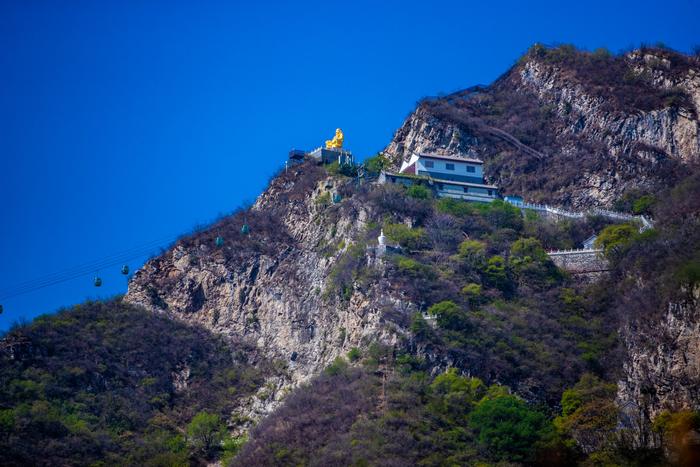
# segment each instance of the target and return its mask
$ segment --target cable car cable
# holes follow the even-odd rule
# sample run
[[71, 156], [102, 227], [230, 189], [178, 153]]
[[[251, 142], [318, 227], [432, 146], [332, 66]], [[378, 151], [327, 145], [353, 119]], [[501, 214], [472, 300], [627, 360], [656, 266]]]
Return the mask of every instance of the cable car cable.
[[[101, 263], [127, 255], [131, 255], [134, 251], [140, 251], [146, 248], [154, 248], [164, 243], [165, 243], [178, 238], [170, 236], [165, 238], [148, 242], [107, 256], [100, 259], [90, 261], [85, 263], [60, 270], [44, 276], [42, 276], [15, 284], [9, 287], [9, 289], [14, 289], [22, 286], [34, 284], [43, 280], [47, 280], [87, 268], [93, 269], [101, 264]], [[0, 294], [7, 290], [8, 288], [0, 289]]]
[[150, 253], [158, 246], [169, 243], [180, 237], [178, 236], [164, 239], [152, 241], [122, 252], [108, 256], [99, 260], [95, 260], [38, 278], [20, 283], [4, 289], [0, 292], [0, 299], [4, 300], [13, 297], [71, 280], [92, 273], [97, 269], [109, 267], [135, 259]]

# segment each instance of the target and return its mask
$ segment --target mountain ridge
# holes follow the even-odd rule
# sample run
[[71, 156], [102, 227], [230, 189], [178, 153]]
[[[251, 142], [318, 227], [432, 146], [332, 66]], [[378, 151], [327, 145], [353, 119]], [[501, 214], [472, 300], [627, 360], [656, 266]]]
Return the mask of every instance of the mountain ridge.
[[678, 179], [700, 160], [699, 126], [697, 109], [700, 105], [700, 64], [697, 58], [662, 49], [639, 49], [622, 56], [615, 56], [602, 52], [581, 52], [567, 45], [550, 49], [535, 45], [508, 71], [489, 86], [466, 89], [441, 98], [424, 100], [398, 130], [385, 152], [395, 167], [412, 153], [446, 151], [454, 154], [484, 159], [487, 178], [511, 194], [521, 194], [536, 202], [547, 202], [572, 207], [611, 206], [628, 191], [640, 190], [647, 192], [663, 187], [666, 181]]
[[[114, 307], [148, 313], [151, 319], [222, 340], [239, 359], [221, 365], [237, 364], [251, 372], [227, 388], [235, 401], [214, 405], [236, 445], [187, 450], [176, 433], [186, 431], [182, 416], [168, 425], [169, 447], [158, 440], [137, 459], [205, 463], [226, 449], [228, 462], [241, 465], [357, 463], [389, 465], [496, 462], [515, 464], [559, 465], [655, 461], [684, 463], [698, 453], [692, 439], [700, 430], [699, 367], [682, 364], [700, 355], [698, 282], [700, 181], [695, 168], [700, 157], [697, 110], [700, 104], [698, 59], [658, 49], [636, 51], [621, 57], [536, 46], [494, 84], [423, 102], [398, 130], [384, 153], [364, 161], [369, 177], [358, 177], [354, 167], [323, 165], [309, 157], [278, 172], [254, 204], [182, 238], [135, 273], [124, 298]], [[555, 220], [498, 200], [481, 204], [436, 197], [430, 188], [376, 183], [379, 171], [394, 168], [413, 152], [439, 152], [484, 159], [487, 178], [508, 192], [578, 210], [600, 206], [654, 216], [654, 227], [640, 232], [639, 226], [596, 216]], [[41, 398], [20, 388], [40, 385], [42, 359], [28, 363], [13, 352], [3, 352], [1, 362], [13, 379], [0, 387], [16, 405], [0, 407], [0, 443], [12, 443], [12, 428], [44, 420], [46, 411], [28, 409]], [[557, 268], [545, 251], [574, 248], [595, 232], [612, 267], [599, 281], [583, 282]], [[203, 378], [177, 367], [184, 360], [194, 365], [190, 355], [163, 362], [179, 370], [160, 373], [159, 386], [176, 389]], [[138, 433], [154, 434], [154, 424], [175, 405], [145, 403], [153, 418], [138, 425]], [[75, 428], [63, 405], [52, 412], [60, 438]], [[522, 428], [518, 434], [491, 422], [502, 417]], [[70, 313], [41, 321], [48, 328], [70, 318]], [[376, 244], [381, 233], [392, 246], [383, 256]], [[252, 438], [237, 458], [233, 457], [247, 432]], [[5, 338], [18, 338], [32, 329], [17, 328]], [[70, 330], [79, 339], [80, 325]]]

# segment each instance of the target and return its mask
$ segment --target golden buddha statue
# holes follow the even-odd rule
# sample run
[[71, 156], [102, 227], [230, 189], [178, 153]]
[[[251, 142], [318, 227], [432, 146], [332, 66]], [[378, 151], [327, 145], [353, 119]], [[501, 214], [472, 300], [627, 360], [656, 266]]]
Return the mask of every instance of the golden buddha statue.
[[342, 130], [338, 127], [335, 132], [335, 135], [332, 140], [327, 140], [325, 143], [327, 149], [336, 148], [342, 148], [344, 137]]

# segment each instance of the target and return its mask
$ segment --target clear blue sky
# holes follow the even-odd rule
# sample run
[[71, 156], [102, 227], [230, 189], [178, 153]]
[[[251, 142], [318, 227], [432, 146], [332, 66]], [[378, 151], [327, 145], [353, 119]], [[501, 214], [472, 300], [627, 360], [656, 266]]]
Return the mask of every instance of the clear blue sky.
[[[367, 1], [327, 2], [41, 1], [3, 0], [0, 11], [0, 290], [158, 239], [180, 234], [254, 199], [291, 148], [316, 147], [339, 126], [345, 131], [347, 147], [362, 158], [383, 148], [419, 98], [490, 82], [503, 72], [533, 43], [572, 43], [583, 48], [609, 47], [612, 51], [658, 41], [685, 52], [700, 41], [697, 26], [700, 8], [692, 1], [568, 2]], [[91, 275], [3, 301], [0, 331], [16, 320], [54, 311], [59, 307], [124, 292], [126, 283], [117, 266], [99, 271], [106, 284], [100, 289], [93, 288]], [[144, 258], [129, 262], [133, 270]]]

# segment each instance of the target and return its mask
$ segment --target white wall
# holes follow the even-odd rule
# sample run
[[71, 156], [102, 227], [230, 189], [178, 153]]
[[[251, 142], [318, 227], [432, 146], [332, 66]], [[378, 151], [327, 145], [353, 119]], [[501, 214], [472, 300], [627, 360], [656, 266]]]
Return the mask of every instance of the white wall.
[[[417, 163], [417, 170], [422, 171], [426, 171], [464, 176], [476, 177], [482, 179], [483, 177], [483, 173], [481, 164], [442, 160], [422, 158], [421, 156]], [[434, 166], [430, 168], [425, 167], [425, 163], [426, 159], [432, 161]], [[447, 163], [454, 164], [455, 170], [448, 170], [445, 168]], [[475, 167], [475, 172], [467, 172], [467, 166], [469, 165]]]

